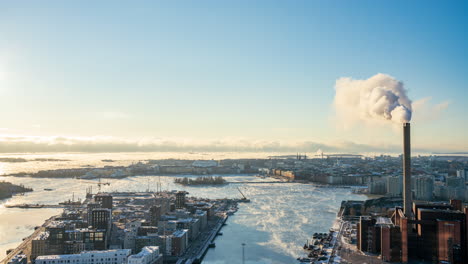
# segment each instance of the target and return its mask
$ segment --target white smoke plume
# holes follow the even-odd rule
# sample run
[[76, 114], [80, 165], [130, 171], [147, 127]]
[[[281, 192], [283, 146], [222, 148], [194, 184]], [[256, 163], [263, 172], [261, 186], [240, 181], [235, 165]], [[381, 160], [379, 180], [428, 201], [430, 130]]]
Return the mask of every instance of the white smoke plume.
[[411, 100], [407, 97], [407, 92], [402, 82], [389, 75], [379, 73], [366, 80], [357, 80], [346, 77], [338, 79], [335, 86], [336, 93], [334, 101], [334, 105], [337, 115], [348, 123], [355, 121], [389, 120], [398, 123], [410, 122], [412, 114]]

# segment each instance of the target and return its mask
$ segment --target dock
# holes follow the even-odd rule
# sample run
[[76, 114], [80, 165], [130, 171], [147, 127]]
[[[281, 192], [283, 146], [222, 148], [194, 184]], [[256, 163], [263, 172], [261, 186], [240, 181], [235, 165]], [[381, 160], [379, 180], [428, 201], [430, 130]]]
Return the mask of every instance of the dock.
[[282, 184], [287, 183], [297, 183], [293, 181], [264, 181], [262, 182], [229, 182], [229, 184], [277, 184], [284, 183]]
[[64, 208], [68, 206], [69, 205], [56, 205], [38, 204], [14, 204], [10, 205], [5, 205], [6, 208], [15, 208], [30, 209], [34, 209], [51, 208]]
[[[178, 262], [176, 263], [193, 264], [191, 263], [197, 264], [201, 263], [210, 246], [210, 245], [215, 239], [217, 235], [222, 228], [223, 226], [226, 222], [228, 218], [228, 215], [224, 215], [222, 219], [220, 219], [216, 225], [211, 231], [208, 237], [204, 242], [203, 245], [198, 252], [194, 255], [189, 256], [180, 258]], [[190, 254], [190, 252], [189, 252], [185, 254]]]

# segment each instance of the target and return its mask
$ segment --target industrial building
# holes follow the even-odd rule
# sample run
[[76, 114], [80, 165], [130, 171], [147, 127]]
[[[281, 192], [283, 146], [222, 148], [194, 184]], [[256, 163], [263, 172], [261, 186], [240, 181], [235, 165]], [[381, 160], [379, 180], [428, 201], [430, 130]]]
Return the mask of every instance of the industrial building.
[[[428, 177], [421, 177], [411, 178], [410, 126], [407, 122], [403, 127], [404, 150], [403, 161], [403, 207], [397, 207], [392, 211], [387, 211], [387, 215], [392, 212], [391, 217], [361, 216], [358, 225], [357, 246], [359, 250], [374, 253], [380, 253], [382, 260], [393, 262], [407, 263], [412, 260], [436, 263], [446, 263], [457, 264], [468, 263], [468, 208], [462, 208], [461, 200], [452, 200], [448, 203], [422, 202], [413, 202], [411, 187], [412, 179], [416, 186], [416, 199], [428, 200], [432, 198], [432, 179]], [[460, 177], [447, 178], [447, 185], [452, 188], [460, 184], [464, 185]]]

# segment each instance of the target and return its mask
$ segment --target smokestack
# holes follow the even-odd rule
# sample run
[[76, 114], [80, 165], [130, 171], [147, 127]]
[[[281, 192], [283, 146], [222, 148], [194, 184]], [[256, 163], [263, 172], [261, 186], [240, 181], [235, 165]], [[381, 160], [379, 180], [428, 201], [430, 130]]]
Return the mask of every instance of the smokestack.
[[404, 123], [403, 126], [403, 200], [404, 212], [407, 218], [412, 218], [412, 214], [411, 210], [412, 206], [412, 201], [411, 178], [411, 154], [410, 131], [410, 123]]

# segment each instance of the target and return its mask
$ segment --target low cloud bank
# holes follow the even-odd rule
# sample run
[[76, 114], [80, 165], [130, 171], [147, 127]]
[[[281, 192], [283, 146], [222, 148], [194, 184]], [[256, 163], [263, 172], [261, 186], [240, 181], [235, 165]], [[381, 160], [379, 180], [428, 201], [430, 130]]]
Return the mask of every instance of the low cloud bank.
[[[289, 142], [258, 140], [232, 139], [225, 139], [206, 141], [198, 141], [183, 139], [151, 139], [131, 140], [109, 137], [38, 137], [16, 136], [0, 136], [0, 153], [18, 153], [41, 152], [189, 152], [193, 151], [200, 152], [295, 152], [317, 153], [319, 151], [331, 153], [343, 152], [350, 153], [401, 153], [401, 145], [375, 145], [363, 144], [347, 141], [328, 143], [323, 143], [311, 141]], [[435, 149], [427, 149], [414, 147], [413, 151], [428, 153], [436, 151], [453, 151], [455, 150]]]

